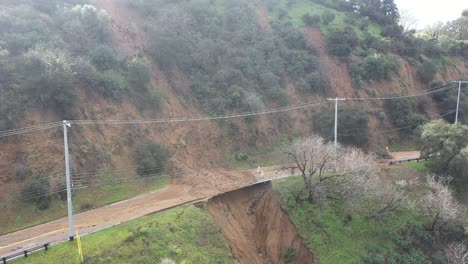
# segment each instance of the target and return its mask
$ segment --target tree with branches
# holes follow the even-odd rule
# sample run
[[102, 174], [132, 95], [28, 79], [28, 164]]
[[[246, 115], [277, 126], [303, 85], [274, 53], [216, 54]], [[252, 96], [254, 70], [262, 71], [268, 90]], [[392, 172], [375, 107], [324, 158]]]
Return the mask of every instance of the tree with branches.
[[429, 175], [427, 178], [427, 186], [429, 189], [426, 195], [422, 199], [421, 203], [422, 203], [421, 209], [423, 214], [431, 219], [431, 224], [429, 229], [437, 235], [441, 228], [449, 228], [457, 223], [464, 207], [455, 199], [449, 186], [450, 180], [449, 178], [442, 179], [434, 175]]
[[308, 201], [312, 203], [329, 200], [339, 200], [363, 194], [362, 190], [368, 187], [375, 173], [376, 165], [374, 158], [365, 154], [361, 151], [355, 148], [344, 147], [340, 145], [335, 148], [333, 144], [327, 142], [322, 138], [318, 136], [311, 136], [284, 148], [285, 157], [284, 164], [281, 170], [298, 170], [302, 178], [304, 185], [304, 191]]
[[468, 263], [468, 251], [466, 246], [464, 242], [456, 243], [458, 242], [453, 242], [445, 248], [445, 253], [447, 257], [447, 260], [449, 264], [464, 264]]

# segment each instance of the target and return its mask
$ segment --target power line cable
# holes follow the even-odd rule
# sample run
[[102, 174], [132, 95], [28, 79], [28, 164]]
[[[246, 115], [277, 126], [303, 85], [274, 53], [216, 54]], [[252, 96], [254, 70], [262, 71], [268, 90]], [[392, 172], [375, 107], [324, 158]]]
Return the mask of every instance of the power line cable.
[[417, 93], [408, 95], [397, 96], [381, 97], [363, 97], [347, 98], [344, 99], [348, 100], [358, 100], [362, 101], [367, 100], [393, 100], [400, 99], [417, 97], [436, 93], [445, 91], [451, 89], [455, 87], [454, 83], [451, 83], [446, 85], [432, 89], [421, 91]]
[[173, 118], [166, 119], [128, 120], [75, 120], [69, 121], [73, 124], [78, 125], [117, 125], [140, 124], [167, 123], [174, 123], [193, 122], [215, 120], [219, 120], [236, 118], [254, 116], [264, 115], [278, 113], [307, 108], [313, 106], [318, 105], [322, 103], [327, 102], [326, 100], [318, 100], [320, 101], [311, 102], [302, 104], [279, 108], [262, 111], [254, 112], [249, 112], [237, 114], [218, 116], [191, 117]]
[[28, 133], [41, 131], [59, 127], [62, 125], [59, 123], [49, 123], [51, 124], [38, 125], [38, 126], [23, 128], [13, 130], [9, 130], [0, 132], [0, 138], [13, 136], [16, 135], [20, 135]]

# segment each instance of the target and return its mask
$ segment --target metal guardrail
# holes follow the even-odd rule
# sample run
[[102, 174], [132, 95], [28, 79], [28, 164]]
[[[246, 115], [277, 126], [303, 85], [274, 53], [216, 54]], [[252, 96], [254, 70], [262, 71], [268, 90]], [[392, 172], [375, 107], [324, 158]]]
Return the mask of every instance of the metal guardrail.
[[415, 158], [413, 159], [409, 159], [401, 160], [391, 161], [390, 160], [389, 165], [393, 165], [410, 162], [419, 162], [424, 160], [425, 161], [429, 160], [431, 158]]
[[4, 257], [3, 257], [0, 259], [3, 264], [6, 264], [8, 260], [16, 259], [17, 258], [22, 256], [27, 257], [28, 257], [28, 254], [31, 253], [44, 249], [46, 252], [50, 246], [50, 243], [46, 243], [46, 244], [32, 248], [31, 249], [20, 252]]

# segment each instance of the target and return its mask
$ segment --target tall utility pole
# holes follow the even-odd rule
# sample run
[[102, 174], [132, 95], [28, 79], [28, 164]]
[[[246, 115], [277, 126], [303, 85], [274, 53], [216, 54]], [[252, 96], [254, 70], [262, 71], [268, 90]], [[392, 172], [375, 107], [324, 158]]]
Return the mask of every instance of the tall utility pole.
[[334, 134], [334, 140], [335, 148], [337, 147], [338, 143], [338, 102], [341, 101], [346, 101], [346, 99], [344, 98], [339, 98], [335, 97], [337, 98], [329, 98], [328, 101], [335, 101], [335, 117]]
[[456, 109], [455, 124], [457, 124], [458, 123], [459, 109], [461, 93], [461, 88], [462, 84], [468, 83], [468, 81], [458, 81], [459, 86], [458, 88], [458, 92], [457, 105]]
[[71, 181], [70, 171], [69, 158], [69, 153], [67, 129], [71, 126], [70, 122], [64, 120], [63, 123], [64, 141], [65, 163], [66, 175], [67, 197], [68, 214], [69, 224], [69, 240], [72, 241], [74, 240], [74, 231], [73, 210], [72, 200]]

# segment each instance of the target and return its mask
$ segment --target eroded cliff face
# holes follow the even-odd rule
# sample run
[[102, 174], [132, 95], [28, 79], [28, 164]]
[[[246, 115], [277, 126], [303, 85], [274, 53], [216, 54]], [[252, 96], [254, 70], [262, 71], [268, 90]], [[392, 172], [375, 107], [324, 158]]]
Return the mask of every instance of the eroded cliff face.
[[[235, 191], [212, 198], [208, 203], [208, 209], [210, 214], [221, 230], [225, 238], [228, 242], [235, 257], [241, 263], [293, 263], [314, 264], [313, 254], [306, 248], [297, 232], [295, 227], [291, 222], [287, 214], [282, 210], [278, 195], [273, 192], [271, 188], [271, 183], [264, 183], [258, 185]], [[297, 257], [287, 260], [285, 254], [289, 247], [294, 247], [297, 251]]]

